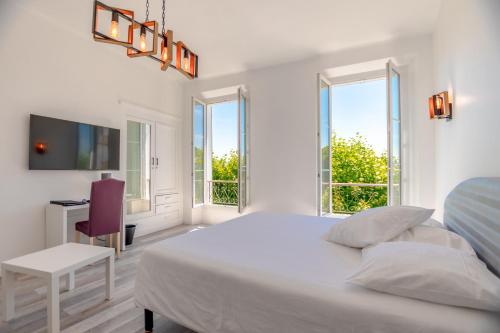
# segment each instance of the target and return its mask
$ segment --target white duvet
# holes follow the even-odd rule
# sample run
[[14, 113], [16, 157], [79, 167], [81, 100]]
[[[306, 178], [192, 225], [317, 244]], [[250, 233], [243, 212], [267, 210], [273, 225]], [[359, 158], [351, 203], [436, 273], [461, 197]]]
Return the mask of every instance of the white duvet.
[[361, 251], [328, 242], [325, 238], [334, 219], [295, 215], [253, 213], [223, 224], [175, 237], [153, 245], [146, 249], [141, 259], [135, 289], [135, 298], [138, 305], [149, 309], [201, 333], [233, 333], [237, 332], [260, 333], [337, 333], [382, 332], [386, 333], [443, 332], [500, 333], [500, 314], [496, 313], [436, 304], [377, 292], [347, 284], [345, 280], [361, 263]]

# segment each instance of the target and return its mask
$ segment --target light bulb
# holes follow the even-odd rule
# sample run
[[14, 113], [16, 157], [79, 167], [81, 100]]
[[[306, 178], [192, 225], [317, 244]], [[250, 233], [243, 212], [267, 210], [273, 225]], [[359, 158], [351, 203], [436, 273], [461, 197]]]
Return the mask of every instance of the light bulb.
[[189, 59], [189, 52], [187, 49], [184, 54], [183, 65], [183, 67], [184, 71], [189, 72], [190, 68]]
[[112, 18], [110, 30], [110, 34], [112, 38], [117, 39], [118, 35], [118, 13], [114, 12], [112, 14]]
[[164, 47], [162, 53], [162, 60], [165, 62], [167, 60], [168, 56], [168, 48]]
[[147, 44], [146, 43], [146, 30], [144, 26], [141, 26], [140, 39], [140, 49], [142, 52], [146, 51]]

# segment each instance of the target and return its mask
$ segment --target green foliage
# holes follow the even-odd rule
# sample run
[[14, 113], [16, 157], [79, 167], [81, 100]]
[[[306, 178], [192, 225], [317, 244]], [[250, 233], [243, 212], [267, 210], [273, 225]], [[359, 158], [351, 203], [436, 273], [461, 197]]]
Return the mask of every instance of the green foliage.
[[[367, 142], [361, 135], [357, 134], [355, 137], [347, 139], [334, 136], [332, 139], [332, 183], [356, 183], [387, 184], [387, 154], [385, 153], [378, 155], [374, 149]], [[332, 193], [332, 208], [334, 212], [353, 213], [368, 208], [383, 206], [387, 204], [387, 187], [369, 187], [333, 186]]]
[[229, 154], [225, 154], [221, 156], [218, 156], [214, 154], [212, 156], [212, 180], [238, 180], [238, 155], [236, 151], [232, 150]]
[[[222, 156], [212, 155], [212, 179], [216, 182], [212, 182], [212, 189], [211, 193], [212, 197], [212, 203], [216, 204], [231, 205], [238, 205], [238, 186], [237, 182], [238, 178], [238, 156], [237, 152], [233, 150], [228, 154]], [[217, 182], [217, 180], [222, 181], [234, 181], [232, 182]]]
[[[332, 140], [332, 183], [356, 183], [387, 184], [387, 153], [378, 154], [359, 133], [354, 137], [347, 139], [334, 136]], [[332, 186], [332, 208], [335, 213], [353, 213], [367, 208], [383, 206], [387, 204], [387, 187], [338, 186]], [[236, 151], [232, 151], [222, 156], [212, 155], [212, 180], [238, 181], [238, 155]], [[238, 201], [238, 190], [237, 183], [220, 183], [214, 182], [212, 190], [212, 202], [216, 204], [236, 205]], [[328, 186], [324, 186], [323, 193], [323, 200], [328, 200]], [[328, 148], [322, 150], [324, 161], [328, 161]], [[328, 204], [324, 201], [323, 206]]]

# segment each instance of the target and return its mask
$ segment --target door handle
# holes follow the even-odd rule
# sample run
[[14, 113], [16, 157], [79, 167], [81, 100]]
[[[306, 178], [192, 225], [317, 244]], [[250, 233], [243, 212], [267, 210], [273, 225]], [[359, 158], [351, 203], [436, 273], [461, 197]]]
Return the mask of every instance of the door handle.
[[158, 168], [159, 164], [159, 160], [157, 156], [156, 158], [156, 165]]

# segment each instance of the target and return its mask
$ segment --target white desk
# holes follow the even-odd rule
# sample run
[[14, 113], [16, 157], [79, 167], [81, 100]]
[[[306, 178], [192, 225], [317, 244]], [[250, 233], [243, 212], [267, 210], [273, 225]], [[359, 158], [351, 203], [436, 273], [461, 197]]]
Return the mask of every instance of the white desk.
[[89, 209], [89, 204], [72, 206], [64, 206], [52, 204], [48, 204], [45, 209], [46, 239], [46, 248], [48, 248], [67, 243], [68, 239], [68, 224], [72, 224], [88, 219]]
[[[59, 245], [64, 244], [68, 242], [68, 230], [70, 235], [74, 235], [74, 224], [78, 222], [88, 220], [90, 204], [71, 206], [64, 206], [52, 204], [47, 204], [45, 209], [46, 241], [46, 248], [48, 248]], [[125, 246], [124, 242], [125, 238], [125, 227], [123, 222], [122, 224], [121, 229], [121, 249], [124, 250]], [[68, 229], [68, 224], [71, 227]]]
[[65, 276], [68, 280], [68, 285], [74, 285], [74, 274], [75, 270], [103, 259], [106, 259], [106, 299], [111, 300], [114, 287], [114, 249], [110, 248], [71, 243], [66, 244], [54, 247], [3, 262], [1, 266], [2, 272], [3, 313], [5, 322], [15, 318], [15, 272], [39, 277], [44, 279], [47, 283], [47, 301], [48, 332], [53, 333], [58, 333], [60, 330], [59, 291], [59, 280], [61, 276]]

